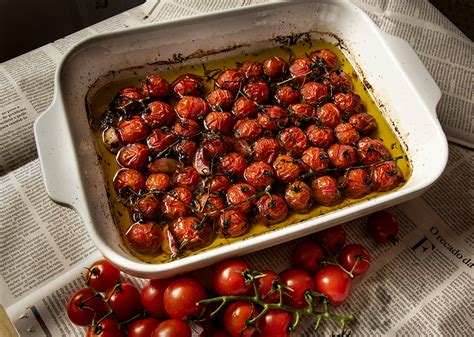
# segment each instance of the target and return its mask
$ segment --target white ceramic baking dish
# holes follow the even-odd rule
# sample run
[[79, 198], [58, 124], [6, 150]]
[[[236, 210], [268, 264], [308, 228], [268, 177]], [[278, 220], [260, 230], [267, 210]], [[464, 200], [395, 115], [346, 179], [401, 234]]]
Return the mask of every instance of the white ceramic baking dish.
[[[204, 266], [228, 257], [245, 254], [309, 234], [409, 199], [421, 194], [441, 175], [448, 157], [447, 142], [436, 116], [436, 107], [441, 95], [439, 89], [417, 56], [405, 41], [385, 34], [358, 8], [346, 1], [312, 1], [308, 2], [276, 3], [233, 10], [96, 36], [79, 44], [64, 57], [56, 73], [54, 103], [35, 122], [35, 134], [47, 191], [53, 201], [70, 206], [79, 212], [95, 244], [104, 255], [125, 271], [142, 277], [166, 277]], [[345, 43], [347, 57], [363, 70], [365, 78], [372, 86], [375, 100], [384, 106], [385, 116], [397, 129], [400, 138], [405, 145], [412, 167], [412, 175], [401, 189], [285, 228], [163, 264], [146, 264], [133, 257], [125, 247], [111, 217], [102, 170], [99, 164], [87, 118], [85, 103], [86, 94], [96, 80], [113, 71], [124, 69], [130, 70], [114, 73], [116, 80], [129, 76], [144, 75], [159, 61], [172, 59], [177, 55], [187, 56], [200, 51], [221, 50], [238, 44], [249, 50], [260, 41], [267, 41], [275, 36], [310, 31], [335, 33]]]

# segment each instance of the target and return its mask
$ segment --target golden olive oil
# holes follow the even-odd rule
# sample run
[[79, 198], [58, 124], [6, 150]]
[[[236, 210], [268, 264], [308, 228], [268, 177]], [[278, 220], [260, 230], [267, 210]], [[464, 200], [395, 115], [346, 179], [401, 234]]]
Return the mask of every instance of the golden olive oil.
[[[337, 46], [328, 42], [320, 40], [312, 40], [307, 42], [300, 41], [291, 46], [278, 46], [253, 53], [214, 60], [205, 63], [188, 66], [171, 65], [156, 73], [165, 78], [171, 83], [177, 76], [187, 73], [193, 73], [199, 75], [204, 75], [204, 70], [236, 68], [236, 64], [251, 59], [262, 61], [271, 56], [280, 56], [285, 59], [299, 57], [319, 49], [328, 49], [332, 51], [338, 56], [341, 70], [350, 75], [354, 86], [354, 90], [361, 98], [367, 113], [371, 114], [376, 120], [378, 127], [371, 137], [382, 140], [393, 157], [402, 157], [397, 163], [406, 180], [410, 177], [410, 164], [402, 145], [387, 122], [365, 86], [348, 60]], [[123, 237], [133, 221], [126, 207], [120, 202], [112, 184], [113, 178], [119, 167], [116, 161], [115, 155], [109, 152], [102, 143], [102, 132], [99, 121], [100, 117], [119, 90], [124, 87], [132, 85], [139, 86], [143, 76], [122, 81], [112, 82], [99, 89], [93, 96], [88, 98], [88, 109], [95, 138], [99, 157], [100, 157], [110, 197], [109, 201], [113, 218]], [[188, 252], [187, 254], [194, 254], [223, 245], [242, 240], [300, 222], [375, 197], [383, 193], [372, 193], [362, 199], [345, 199], [341, 204], [332, 207], [314, 206], [310, 212], [303, 214], [298, 214], [291, 212], [286, 220], [276, 225], [266, 226], [260, 223], [253, 223], [247, 234], [237, 238], [225, 238], [218, 236], [210, 246], [195, 252]], [[163, 254], [156, 256], [148, 256], [132, 251], [133, 254], [143, 261], [150, 263], [161, 263], [166, 261], [170, 258]], [[208, 90], [212, 90], [214, 85], [212, 81], [208, 81]]]

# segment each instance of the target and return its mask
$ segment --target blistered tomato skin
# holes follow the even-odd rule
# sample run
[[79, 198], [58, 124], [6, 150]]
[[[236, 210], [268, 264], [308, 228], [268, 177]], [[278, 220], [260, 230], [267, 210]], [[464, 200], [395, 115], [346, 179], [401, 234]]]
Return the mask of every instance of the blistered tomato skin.
[[202, 186], [203, 190], [208, 191], [212, 194], [225, 194], [229, 187], [230, 187], [231, 183], [230, 178], [225, 175], [215, 175], [209, 177], [204, 180], [203, 181]]
[[280, 146], [278, 142], [275, 138], [271, 137], [265, 137], [257, 140], [253, 145], [253, 157], [254, 161], [262, 161], [267, 163], [272, 164], [277, 157], [280, 151]]
[[305, 131], [308, 139], [311, 144], [317, 147], [325, 149], [334, 143], [335, 139], [334, 133], [332, 129], [328, 127], [320, 127], [315, 124], [311, 124]]
[[146, 139], [147, 144], [150, 149], [158, 153], [166, 150], [175, 143], [176, 143], [178, 139], [176, 135], [172, 133], [163, 131], [159, 129], [155, 129]]
[[316, 112], [315, 108], [311, 105], [306, 103], [295, 103], [297, 104], [292, 104], [287, 107], [290, 117], [290, 121], [293, 125], [298, 126], [305, 122], [313, 120], [315, 116]]
[[248, 166], [245, 170], [243, 175], [246, 182], [250, 184], [259, 189], [265, 189], [266, 187], [271, 185], [276, 176], [274, 169], [268, 164], [263, 162], [254, 162]]
[[221, 156], [230, 151], [231, 148], [229, 144], [222, 139], [224, 138], [217, 136], [218, 137], [213, 136], [209, 136], [204, 139], [201, 144], [203, 148], [207, 151], [208, 155], [212, 157], [212, 156], [216, 157]]
[[311, 76], [313, 72], [313, 62], [310, 58], [306, 57], [299, 57], [293, 62], [289, 68], [289, 71], [293, 79], [292, 83], [297, 85], [301, 85], [306, 82], [308, 82], [308, 80]]
[[160, 99], [166, 98], [170, 95], [171, 91], [171, 87], [169, 83], [165, 79], [158, 75], [154, 74], [152, 75], [148, 75], [142, 83], [142, 91], [144, 95], [150, 97]]
[[193, 195], [191, 191], [185, 187], [176, 187], [164, 196], [162, 202], [162, 210], [163, 214], [166, 218], [171, 220], [188, 215], [191, 211], [190, 206], [193, 199]]
[[200, 212], [205, 214], [209, 219], [214, 220], [218, 219], [221, 213], [220, 211], [225, 208], [225, 203], [223, 198], [209, 195], [205, 194], [200, 197], [198, 201], [200, 208]]
[[183, 118], [176, 122], [173, 126], [173, 131], [175, 135], [181, 138], [187, 139], [190, 138], [197, 136], [200, 132], [200, 128], [199, 124], [195, 121], [191, 119]]
[[253, 60], [247, 60], [239, 67], [239, 71], [249, 80], [262, 77], [263, 75], [263, 68], [261, 63], [257, 61]]
[[327, 86], [323, 84], [315, 82], [309, 82], [304, 84], [300, 91], [302, 98], [306, 103], [316, 106], [321, 102], [326, 99], [329, 95], [329, 91]]
[[296, 179], [300, 176], [301, 172], [300, 166], [296, 163], [294, 158], [288, 155], [279, 155], [272, 164], [276, 172], [277, 176], [279, 180], [285, 183], [292, 181]]
[[245, 183], [239, 183], [230, 186], [226, 193], [227, 203], [230, 205], [234, 205], [232, 209], [242, 212], [244, 215], [252, 211], [252, 208], [255, 203], [254, 195], [256, 194], [256, 189], [252, 185]]
[[147, 146], [143, 144], [139, 143], [134, 143], [121, 148], [117, 155], [117, 161], [122, 167], [131, 168], [137, 170], [144, 168], [148, 163], [149, 150]]
[[143, 219], [146, 220], [153, 220], [159, 217], [161, 208], [161, 202], [157, 197], [152, 194], [148, 194], [138, 200], [135, 204], [133, 210], [134, 211], [133, 218], [138, 221]]
[[297, 103], [301, 100], [301, 96], [298, 90], [290, 86], [283, 86], [278, 88], [275, 94], [275, 100], [281, 105], [286, 106]]
[[191, 166], [188, 166], [178, 169], [173, 177], [173, 182], [175, 186], [187, 187], [188, 188], [192, 190], [194, 190], [197, 186], [201, 177], [195, 168]]
[[278, 106], [269, 106], [264, 108], [264, 112], [262, 112], [257, 115], [257, 120], [260, 124], [263, 129], [271, 131], [276, 131], [284, 128], [288, 121], [288, 112], [284, 109]]
[[172, 223], [169, 229], [178, 243], [178, 246], [184, 248], [192, 250], [198, 249], [207, 246], [210, 242], [212, 238], [212, 229], [208, 222], [202, 221], [196, 217], [179, 217]]
[[333, 166], [339, 169], [346, 169], [352, 166], [356, 166], [358, 162], [356, 150], [351, 145], [337, 144], [337, 143], [330, 146], [327, 152], [331, 163]]
[[288, 212], [288, 207], [284, 199], [278, 195], [273, 194], [269, 195], [265, 195], [259, 198], [256, 204], [258, 211], [257, 219], [261, 221], [265, 224], [270, 225], [278, 223], [282, 221], [287, 218]]
[[395, 162], [389, 161], [376, 165], [372, 170], [371, 176], [372, 180], [372, 189], [377, 192], [383, 192], [391, 190], [397, 187], [402, 183], [404, 178], [402, 173]]
[[155, 101], [148, 104], [147, 108], [142, 115], [142, 117], [147, 124], [153, 129], [164, 126], [168, 126], [174, 122], [176, 118], [176, 114], [173, 107], [165, 102]]
[[299, 127], [294, 126], [286, 128], [280, 133], [278, 137], [281, 145], [283, 149], [287, 151], [290, 154], [294, 155], [298, 155], [308, 148], [308, 142], [307, 138], [305, 134]]
[[237, 98], [233, 106], [232, 111], [236, 118], [240, 119], [253, 117], [257, 115], [259, 109], [258, 104], [244, 96], [239, 96], [241, 97]]
[[212, 109], [217, 111], [222, 110], [229, 110], [232, 108], [234, 101], [234, 95], [228, 90], [217, 88], [209, 93], [207, 97], [207, 101]]
[[315, 147], [310, 147], [304, 151], [301, 157], [301, 166], [304, 171], [308, 171], [311, 170], [315, 172], [323, 171], [329, 167], [329, 157], [327, 153], [322, 149]]
[[238, 92], [241, 87], [241, 85], [245, 78], [243, 74], [239, 70], [235, 69], [229, 69], [222, 72], [218, 77], [216, 81], [216, 84], [219, 88], [228, 90], [234, 94], [234, 95]]
[[179, 99], [185, 96], [192, 96], [201, 97], [205, 91], [205, 86], [203, 81], [198, 77], [192, 74], [185, 74], [178, 77], [172, 82], [171, 87], [174, 96]]
[[226, 238], [231, 237], [236, 237], [240, 236], [244, 234], [248, 231], [250, 225], [247, 216], [239, 211], [232, 209], [230, 209], [220, 214], [217, 224], [217, 226], [221, 234]]
[[233, 129], [235, 136], [244, 139], [248, 141], [254, 141], [258, 139], [262, 133], [262, 129], [260, 125], [257, 120], [253, 119], [241, 119], [236, 122]]
[[333, 69], [337, 68], [339, 65], [339, 61], [335, 53], [328, 49], [321, 49], [310, 54], [310, 58], [320, 66], [320, 62], [318, 62], [318, 59], [320, 59], [326, 68], [330, 70]]
[[239, 177], [243, 176], [245, 170], [248, 166], [247, 159], [246, 161], [245, 157], [238, 153], [233, 152], [227, 154], [221, 158], [219, 166], [223, 172], [231, 175], [232, 176]]
[[259, 104], [263, 104], [267, 102], [269, 100], [270, 96], [270, 88], [269, 88], [267, 83], [263, 81], [259, 80], [255, 80], [246, 84], [243, 89], [244, 94], [251, 100]]
[[317, 109], [316, 115], [318, 119], [322, 124], [322, 125], [330, 128], [333, 129], [339, 124], [340, 124], [342, 116], [340, 111], [338, 107], [333, 103], [325, 103], [324, 105]]
[[311, 186], [313, 191], [313, 195], [316, 201], [320, 204], [326, 206], [333, 206], [339, 204], [342, 200], [342, 195], [338, 187], [336, 179], [330, 176], [325, 176], [317, 177], [312, 181]]
[[138, 88], [131, 86], [132, 87], [127, 87], [120, 90], [115, 100], [115, 106], [124, 111], [128, 113], [135, 113], [143, 108], [142, 101], [144, 98], [143, 92]]
[[147, 177], [146, 182], [146, 186], [149, 191], [159, 191], [163, 192], [168, 190], [171, 186], [172, 181], [169, 175], [165, 173], [152, 173]]
[[185, 163], [190, 163], [193, 159], [196, 153], [198, 148], [198, 144], [194, 141], [186, 139], [184, 139], [175, 145], [173, 149], [179, 160]]
[[282, 78], [287, 74], [289, 67], [286, 61], [282, 58], [277, 56], [274, 56], [267, 59], [263, 62], [263, 71], [266, 76], [271, 80], [277, 80]]
[[349, 91], [346, 93], [341, 92], [334, 95], [334, 101], [336, 106], [348, 116], [361, 111], [362, 107], [361, 99], [359, 95], [351, 91]]
[[335, 70], [324, 76], [324, 81], [327, 85], [332, 87], [334, 91], [338, 92], [339, 91], [345, 91], [352, 90], [353, 86], [352, 81], [349, 75], [344, 72], [340, 70]]
[[145, 121], [139, 116], [132, 116], [132, 118], [128, 120], [124, 119], [121, 119], [118, 124], [118, 128], [121, 139], [125, 144], [136, 143], [143, 140], [147, 137], [150, 132], [149, 128]]
[[342, 123], [338, 125], [337, 125], [334, 131], [336, 138], [340, 144], [348, 144], [355, 145], [360, 138], [360, 136], [357, 130], [349, 123]]
[[136, 251], [140, 253], [147, 254], [155, 254], [159, 252], [161, 248], [162, 240], [162, 231], [158, 224], [152, 221], [148, 221], [144, 223], [135, 223], [127, 230], [126, 235], [128, 242], [132, 247]]
[[367, 113], [358, 113], [351, 115], [348, 121], [360, 134], [365, 134], [369, 133], [373, 131], [377, 128], [377, 125], [374, 117], [371, 115]]
[[205, 117], [204, 124], [207, 129], [212, 131], [226, 133], [232, 130], [233, 124], [233, 117], [231, 113], [225, 112], [211, 112]]
[[346, 175], [340, 178], [340, 185], [342, 185], [344, 195], [349, 198], [356, 199], [361, 198], [371, 192], [371, 178], [367, 170], [363, 169], [354, 169], [349, 171]]
[[175, 108], [177, 113], [180, 118], [185, 118], [195, 120], [199, 120], [203, 118], [210, 112], [210, 108], [207, 102], [203, 99], [199, 97], [185, 96], [176, 104]]
[[357, 154], [358, 158], [361, 163], [366, 165], [368, 164], [372, 164], [384, 159], [390, 158], [390, 154], [388, 150], [382, 142], [378, 140], [367, 137], [363, 137], [358, 141], [357, 146]]
[[311, 188], [305, 183], [302, 181], [297, 180], [287, 185], [284, 196], [287, 204], [292, 210], [298, 213], [305, 213], [309, 211], [313, 203], [313, 200]]
[[113, 184], [115, 189], [119, 195], [127, 195], [132, 192], [137, 194], [146, 189], [146, 180], [143, 174], [136, 170], [132, 169], [125, 168], [118, 171], [115, 176], [113, 180]]

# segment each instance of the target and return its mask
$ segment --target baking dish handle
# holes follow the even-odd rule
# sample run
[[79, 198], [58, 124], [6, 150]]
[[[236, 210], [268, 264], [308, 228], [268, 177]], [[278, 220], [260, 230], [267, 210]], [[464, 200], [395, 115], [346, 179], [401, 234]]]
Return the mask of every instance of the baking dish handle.
[[442, 95], [439, 87], [419, 57], [407, 41], [398, 37], [385, 33], [384, 33], [390, 49], [401, 61], [399, 64], [402, 69], [404, 74], [414, 85], [414, 89], [418, 92], [419, 96], [428, 108], [430, 112], [437, 118], [436, 111], [436, 107]]
[[79, 171], [74, 153], [74, 148], [68, 124], [63, 113], [60, 112], [63, 107], [61, 100], [55, 100], [53, 104], [35, 120], [34, 125], [35, 140], [37, 145], [38, 154], [43, 174], [43, 178], [47, 193], [53, 201], [76, 208], [76, 201], [80, 199], [78, 195], [81, 185]]

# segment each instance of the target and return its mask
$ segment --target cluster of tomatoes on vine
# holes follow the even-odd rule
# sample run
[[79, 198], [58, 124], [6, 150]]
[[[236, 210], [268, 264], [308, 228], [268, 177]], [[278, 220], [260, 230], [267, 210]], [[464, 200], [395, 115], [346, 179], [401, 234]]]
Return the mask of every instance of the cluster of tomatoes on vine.
[[[148, 280], [141, 290], [134, 285], [122, 280], [120, 271], [106, 260], [98, 260], [89, 267], [84, 277], [86, 286], [74, 293], [69, 300], [67, 308], [68, 317], [75, 325], [88, 326], [86, 336], [115, 337], [190, 337], [194, 334], [203, 337], [279, 336], [287, 337], [297, 330], [302, 317], [307, 316], [313, 320], [316, 330], [325, 319], [339, 323], [344, 334], [347, 324], [355, 318], [351, 315], [340, 316], [331, 311], [346, 300], [351, 292], [353, 278], [364, 274], [370, 266], [371, 258], [367, 250], [359, 244], [346, 244], [346, 234], [342, 227], [336, 226], [317, 233], [315, 237], [298, 243], [292, 251], [291, 267], [278, 273], [270, 269], [255, 271], [242, 259], [227, 259], [213, 266], [212, 285], [205, 285], [190, 276]], [[398, 231], [398, 222], [389, 212], [381, 211], [370, 215], [368, 223], [369, 234], [378, 242], [392, 241]]]
[[225, 238], [243, 236], [255, 221], [269, 226], [284, 221], [292, 212], [305, 213], [318, 206], [334, 206], [343, 202], [344, 198], [359, 199], [372, 192], [385, 192], [393, 189], [403, 182], [403, 175], [383, 141], [371, 137], [377, 128], [375, 117], [365, 111], [359, 95], [354, 92], [351, 77], [340, 69], [340, 63], [334, 51], [323, 49], [288, 61], [276, 55], [262, 61], [248, 60], [234, 68], [208, 72], [215, 87], [210, 91], [203, 77], [188, 73], [178, 76], [171, 84], [158, 74], [148, 75], [138, 87], [130, 86], [120, 90], [103, 119], [103, 142], [110, 151], [117, 154], [117, 162], [120, 167], [113, 180], [115, 190], [129, 208], [133, 221], [124, 234], [128, 244], [135, 252], [155, 256], [163, 251], [171, 258], [187, 250], [197, 250], [210, 244], [217, 235]]

